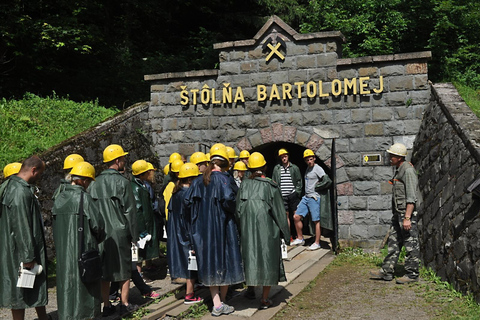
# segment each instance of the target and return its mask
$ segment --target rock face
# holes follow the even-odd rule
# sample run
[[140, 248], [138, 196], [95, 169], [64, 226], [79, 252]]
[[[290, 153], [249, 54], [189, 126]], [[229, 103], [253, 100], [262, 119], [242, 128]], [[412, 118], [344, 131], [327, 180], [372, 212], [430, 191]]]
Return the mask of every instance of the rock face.
[[421, 217], [420, 236], [422, 260], [425, 266], [430, 267], [440, 276], [454, 285], [457, 290], [474, 293], [478, 302], [480, 298], [480, 290], [477, 278], [480, 265], [480, 218], [480, 199], [465, 190], [480, 172], [479, 166], [480, 162], [479, 144], [480, 140], [480, 121], [465, 103], [451, 84], [439, 84], [433, 86], [432, 102], [425, 111], [424, 117], [414, 144], [413, 160], [420, 176], [419, 184], [425, 200], [419, 211]]

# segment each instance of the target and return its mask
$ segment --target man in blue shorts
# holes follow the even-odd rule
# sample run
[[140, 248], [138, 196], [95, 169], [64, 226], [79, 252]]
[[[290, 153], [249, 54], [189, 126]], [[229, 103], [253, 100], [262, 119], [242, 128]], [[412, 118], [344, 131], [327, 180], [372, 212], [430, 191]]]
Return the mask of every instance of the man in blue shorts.
[[314, 250], [320, 249], [320, 238], [321, 234], [320, 223], [320, 195], [315, 190], [315, 185], [322, 180], [325, 173], [321, 167], [315, 163], [315, 155], [313, 151], [309, 149], [305, 149], [303, 157], [308, 166], [305, 175], [305, 193], [300, 202], [294, 215], [294, 221], [297, 234], [297, 238], [290, 245], [304, 245], [303, 232], [302, 234], [303, 224], [302, 219], [310, 212], [312, 220], [315, 224], [315, 242], [307, 249]]

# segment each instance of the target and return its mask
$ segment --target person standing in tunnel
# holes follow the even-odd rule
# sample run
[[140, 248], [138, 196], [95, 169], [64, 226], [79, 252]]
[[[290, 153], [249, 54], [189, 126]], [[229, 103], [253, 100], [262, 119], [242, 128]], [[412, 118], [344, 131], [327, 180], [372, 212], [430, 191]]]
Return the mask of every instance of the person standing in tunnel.
[[278, 151], [278, 156], [281, 162], [274, 167], [272, 176], [272, 180], [278, 184], [280, 188], [286, 212], [288, 224], [290, 229], [290, 218], [294, 216], [296, 212], [298, 204], [300, 203], [301, 195], [303, 184], [299, 167], [289, 161], [289, 155], [287, 150], [283, 148]]
[[308, 250], [315, 250], [320, 249], [320, 238], [321, 234], [320, 223], [320, 195], [316, 192], [315, 187], [318, 182], [322, 180], [325, 174], [324, 170], [319, 165], [315, 163], [315, 155], [313, 151], [309, 149], [305, 149], [303, 157], [307, 165], [307, 169], [305, 173], [305, 194], [302, 198], [297, 208], [297, 211], [294, 215], [295, 226], [297, 233], [297, 238], [290, 245], [304, 245], [303, 232], [302, 233], [303, 225], [302, 219], [309, 213], [311, 214], [311, 218], [315, 225], [315, 242], [309, 246]]
[[394, 176], [389, 182], [393, 185], [392, 204], [393, 215], [392, 217], [388, 240], [388, 253], [383, 262], [382, 267], [379, 271], [371, 271], [369, 276], [373, 279], [389, 281], [393, 280], [394, 269], [399, 257], [400, 251], [402, 246], [406, 248], [405, 265], [406, 275], [396, 279], [396, 283], [401, 284], [418, 281], [419, 273], [419, 247], [417, 223], [417, 214], [416, 210], [420, 197], [417, 174], [413, 165], [405, 160], [407, 153], [406, 146], [400, 143], [394, 143], [387, 151], [390, 158], [390, 164], [396, 168]]

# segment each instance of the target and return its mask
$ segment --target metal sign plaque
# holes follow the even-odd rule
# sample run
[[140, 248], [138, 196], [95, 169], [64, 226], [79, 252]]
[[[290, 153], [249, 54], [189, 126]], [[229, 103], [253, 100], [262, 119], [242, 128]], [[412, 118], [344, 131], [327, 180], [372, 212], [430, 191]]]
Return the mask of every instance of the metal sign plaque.
[[381, 154], [362, 154], [362, 161], [363, 165], [383, 165], [383, 161], [382, 156]]

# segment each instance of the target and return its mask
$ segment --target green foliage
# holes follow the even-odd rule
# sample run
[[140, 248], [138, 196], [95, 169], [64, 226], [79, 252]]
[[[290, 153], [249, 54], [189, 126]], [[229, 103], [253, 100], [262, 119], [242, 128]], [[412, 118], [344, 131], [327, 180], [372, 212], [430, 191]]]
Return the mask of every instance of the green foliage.
[[480, 118], [480, 89], [476, 90], [468, 86], [464, 85], [460, 82], [454, 82], [454, 84], [459, 93], [466, 103], [479, 118]]
[[8, 163], [21, 160], [33, 154], [41, 152], [95, 125], [116, 113], [116, 109], [106, 109], [98, 105], [98, 101], [92, 102], [77, 103], [65, 98], [61, 98], [55, 95], [46, 98], [42, 98], [30, 93], [26, 93], [22, 100], [0, 100], [0, 141], [0, 168]]

